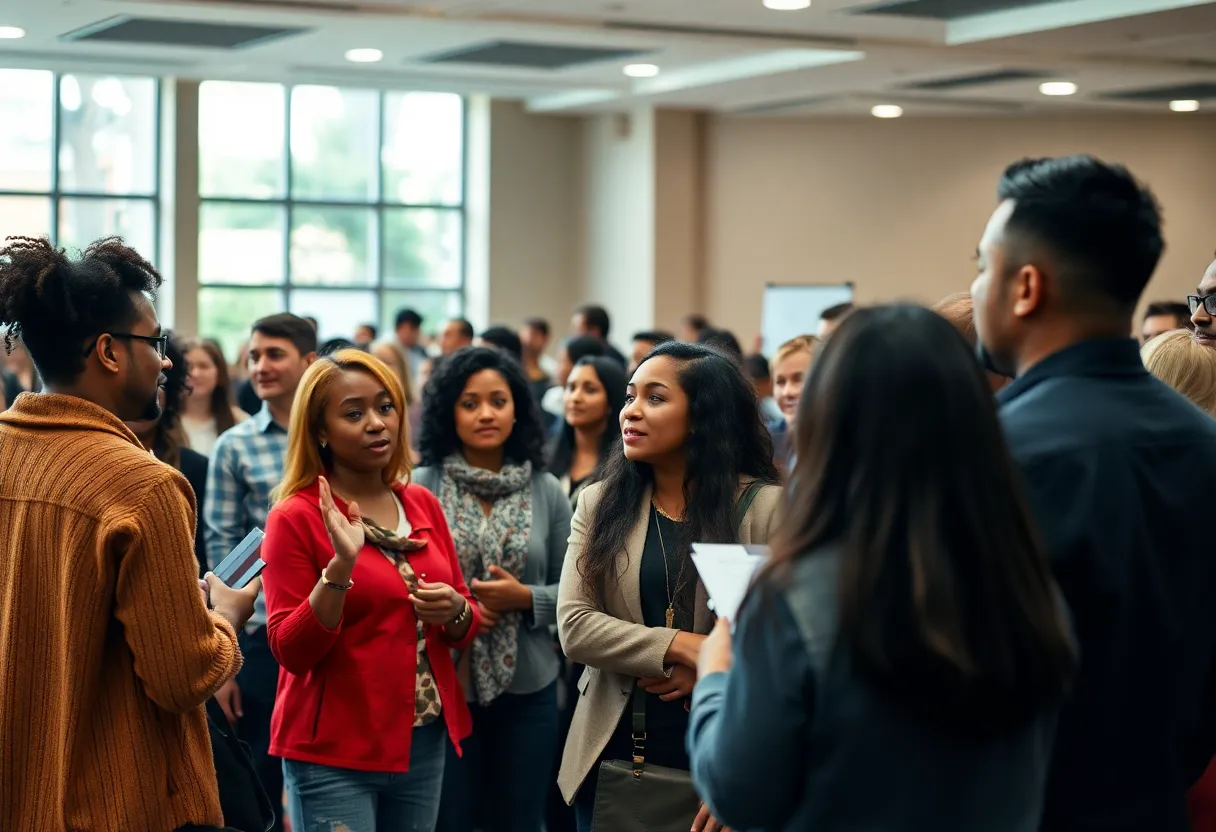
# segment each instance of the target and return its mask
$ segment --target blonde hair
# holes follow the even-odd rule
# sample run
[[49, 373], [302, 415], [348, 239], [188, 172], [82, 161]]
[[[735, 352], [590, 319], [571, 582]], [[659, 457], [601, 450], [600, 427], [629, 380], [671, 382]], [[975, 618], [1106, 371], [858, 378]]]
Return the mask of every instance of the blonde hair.
[[[369, 347], [369, 352], [377, 358], [383, 361], [396, 373], [403, 389], [407, 408], [414, 405], [416, 398], [413, 386], [413, 382], [406, 353], [400, 345], [392, 341], [378, 341]], [[378, 353], [381, 349], [391, 356], [391, 360], [387, 360]]]
[[332, 452], [320, 446], [320, 432], [324, 422], [324, 415], [334, 383], [348, 370], [367, 373], [383, 386], [399, 415], [400, 425], [397, 443], [381, 475], [386, 486], [408, 477], [411, 469], [410, 446], [405, 405], [405, 394], [400, 381], [383, 361], [358, 349], [345, 349], [317, 360], [306, 371], [300, 383], [291, 412], [288, 443], [282, 483], [272, 494], [272, 501], [285, 500], [312, 484], [329, 466]]
[[969, 292], [961, 292], [947, 296], [933, 306], [932, 310], [950, 322], [967, 340], [972, 346], [976, 346], [978, 341], [977, 332], [974, 321], [974, 305], [972, 297]]
[[1194, 403], [1209, 414], [1216, 415], [1216, 350], [1196, 343], [1188, 330], [1174, 330], [1155, 337], [1141, 348], [1141, 358], [1148, 371]]
[[771, 362], [772, 368], [796, 353], [805, 351], [811, 355], [813, 359], [819, 340], [816, 336], [808, 334], [792, 338], [781, 345], [776, 351]]

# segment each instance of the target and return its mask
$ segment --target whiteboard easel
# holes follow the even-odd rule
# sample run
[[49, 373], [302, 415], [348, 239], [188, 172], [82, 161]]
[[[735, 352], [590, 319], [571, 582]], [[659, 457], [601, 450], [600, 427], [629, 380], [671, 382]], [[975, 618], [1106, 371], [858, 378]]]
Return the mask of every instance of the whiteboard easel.
[[770, 357], [784, 342], [801, 335], [815, 335], [823, 311], [838, 304], [853, 302], [853, 283], [798, 285], [767, 284], [764, 291], [761, 332], [763, 339], [763, 353]]

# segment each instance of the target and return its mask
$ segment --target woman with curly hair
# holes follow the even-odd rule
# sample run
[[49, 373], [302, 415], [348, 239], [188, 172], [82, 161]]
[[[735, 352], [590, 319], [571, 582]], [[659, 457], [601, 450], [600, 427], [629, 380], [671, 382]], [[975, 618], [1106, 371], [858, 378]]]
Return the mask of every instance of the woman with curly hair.
[[196, 504], [195, 554], [199, 562], [200, 576], [207, 571], [207, 563], [203, 542], [202, 520], [208, 465], [208, 458], [190, 448], [182, 422], [183, 410], [186, 398], [191, 394], [187, 361], [177, 341], [171, 336], [166, 345], [166, 356], [173, 364], [164, 374], [166, 381], [159, 389], [160, 410], [158, 418], [125, 422], [143, 446], [153, 453], [156, 458], [175, 468], [185, 476], [194, 492]]
[[[442, 832], [539, 832], [542, 828], [546, 797], [558, 736], [557, 683], [559, 664], [548, 629], [556, 622], [557, 591], [569, 533], [570, 503], [557, 479], [543, 470], [543, 432], [540, 416], [520, 365], [500, 350], [472, 346], [453, 353], [439, 367], [426, 387], [419, 445], [424, 466], [415, 471], [413, 480], [436, 494], [449, 524], [464, 574], [481, 611], [482, 631], [459, 662], [473, 718], [473, 732], [460, 759], [450, 752], [446, 764], [438, 830]], [[476, 817], [476, 807], [486, 808], [485, 817]]]

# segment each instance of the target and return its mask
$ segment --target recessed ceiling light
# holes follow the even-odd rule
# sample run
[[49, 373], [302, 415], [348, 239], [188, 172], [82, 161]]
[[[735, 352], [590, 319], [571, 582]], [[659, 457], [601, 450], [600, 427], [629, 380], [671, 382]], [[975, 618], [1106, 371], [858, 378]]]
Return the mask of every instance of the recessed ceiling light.
[[1175, 100], [1170, 102], [1169, 107], [1174, 112], [1194, 112], [1199, 110], [1200, 102], [1196, 100]]
[[345, 54], [346, 60], [358, 63], [374, 63], [383, 60], [383, 54], [381, 50], [373, 48], [355, 48], [348, 50]]
[[871, 114], [876, 118], [889, 119], [898, 118], [903, 115], [903, 108], [897, 105], [887, 104], [875, 105], [871, 110]]
[[26, 31], [20, 27], [10, 26], [0, 26], [0, 39], [19, 39], [25, 37]]
[[781, 11], [806, 9], [811, 6], [811, 0], [763, 0], [763, 5], [768, 9]]
[[659, 66], [652, 64], [630, 64], [623, 67], [623, 72], [626, 76], [636, 78], [649, 78], [657, 76], [660, 71]]
[[1067, 81], [1052, 81], [1041, 84], [1039, 89], [1042, 94], [1048, 96], [1067, 96], [1075, 94], [1079, 88], [1075, 83]]

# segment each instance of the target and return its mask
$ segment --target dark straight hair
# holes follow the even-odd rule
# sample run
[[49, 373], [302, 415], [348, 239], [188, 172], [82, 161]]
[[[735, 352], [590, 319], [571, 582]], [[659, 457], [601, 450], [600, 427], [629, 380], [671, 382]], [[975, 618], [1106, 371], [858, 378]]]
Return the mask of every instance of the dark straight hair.
[[[689, 418], [692, 431], [685, 443], [686, 468], [684, 486], [686, 517], [674, 550], [686, 556], [693, 542], [726, 543], [738, 541], [733, 515], [742, 477], [773, 483], [779, 482], [769, 432], [762, 422], [753, 388], [737, 364], [714, 349], [699, 345], [671, 342], [656, 347], [641, 363], [666, 356], [679, 365], [679, 382], [689, 401]], [[628, 460], [619, 442], [604, 463], [601, 498], [592, 517], [579, 567], [585, 589], [602, 601], [620, 576], [619, 555], [635, 525], [653, 477], [650, 465]], [[696, 581], [692, 581], [676, 603], [682, 610], [691, 611]]]
[[1071, 684], [1077, 661], [1064, 610], [1036, 536], [984, 374], [962, 335], [947, 320], [921, 306], [895, 305], [854, 310], [841, 324], [815, 362], [794, 422], [797, 457], [782, 527], [772, 544], [773, 560], [760, 583], [788, 580], [793, 562], [834, 549], [840, 552], [840, 644], [848, 649], [859, 672], [889, 694], [942, 725], [972, 732], [1013, 728], [1062, 698]]
[[[589, 356], [581, 359], [575, 364], [575, 368], [587, 366], [593, 369], [605, 390], [608, 402], [608, 412], [605, 428], [600, 438], [596, 473], [592, 475], [591, 481], [596, 481], [604, 462], [622, 442], [619, 415], [624, 406], [627, 381], [624, 370], [615, 359], [601, 356]], [[575, 441], [574, 428], [563, 419], [562, 427], [549, 452], [547, 469], [559, 478], [568, 474], [573, 460]]]

